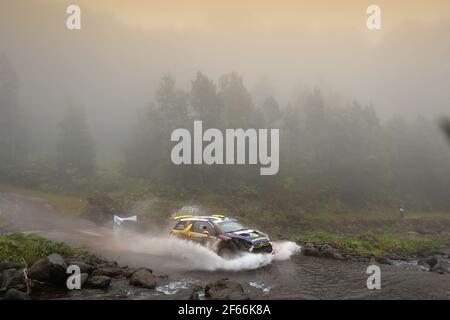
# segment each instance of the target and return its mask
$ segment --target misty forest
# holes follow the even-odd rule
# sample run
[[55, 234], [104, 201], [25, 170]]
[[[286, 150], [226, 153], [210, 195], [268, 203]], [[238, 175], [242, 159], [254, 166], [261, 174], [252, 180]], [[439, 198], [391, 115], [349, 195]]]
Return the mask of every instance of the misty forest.
[[[5, 54], [0, 59], [0, 178], [2, 184], [62, 194], [75, 194], [84, 198], [95, 192], [131, 194], [136, 198], [152, 192], [164, 197], [196, 202], [203, 197], [217, 196], [239, 213], [242, 204], [251, 201], [259, 203], [258, 210], [263, 210], [267, 215], [276, 214], [277, 219], [295, 219], [303, 213], [356, 211], [369, 215], [373, 212], [384, 210], [396, 212], [398, 207], [405, 206], [408, 210], [441, 212], [450, 210], [450, 149], [437, 120], [421, 117], [410, 119], [397, 115], [381, 121], [376, 112], [376, 106], [362, 104], [358, 102], [344, 103], [330, 97], [320, 88], [301, 93], [293, 100], [281, 105], [273, 95], [256, 102], [249, 91], [242, 76], [235, 72], [227, 73], [216, 80], [201, 72], [193, 75], [189, 91], [177, 87], [176, 79], [169, 74], [164, 74], [154, 95], [155, 99], [137, 113], [123, 144], [118, 144], [108, 161], [99, 160], [99, 147], [89, 125], [90, 110], [79, 101], [70, 100], [63, 106], [52, 151], [43, 155], [39, 146], [30, 143], [33, 132], [27, 107], [19, 107], [18, 99], [20, 74], [16, 73]], [[178, 127], [192, 130], [193, 120], [202, 120], [204, 128], [280, 128], [280, 172], [274, 176], [259, 176], [259, 166], [172, 165], [170, 151], [174, 144], [170, 139], [171, 132]]]
[[188, 300], [395, 299], [450, 299], [450, 1], [382, 1], [370, 5], [359, 0], [234, 1], [80, 0], [0, 1], [0, 299], [123, 299], [150, 300], [180, 299], [188, 307]]

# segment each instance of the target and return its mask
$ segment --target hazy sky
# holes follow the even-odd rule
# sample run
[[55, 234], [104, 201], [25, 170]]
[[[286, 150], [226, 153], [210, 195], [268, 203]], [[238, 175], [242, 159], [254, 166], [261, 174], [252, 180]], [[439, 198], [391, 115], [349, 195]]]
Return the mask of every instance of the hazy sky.
[[363, 28], [366, 17], [365, 12], [368, 5], [373, 4], [379, 5], [383, 11], [385, 28], [390, 28], [406, 20], [412, 20], [428, 22], [450, 17], [450, 2], [446, 0], [423, 1], [411, 0], [381, 0], [375, 1], [353, 0], [326, 1], [322, 0], [269, 0], [230, 0], [226, 1], [208, 0], [175, 1], [129, 0], [99, 0], [95, 1], [86, 0], [78, 2], [89, 6], [97, 10], [114, 14], [124, 23], [141, 26], [148, 28], [195, 28], [210, 29], [222, 28], [234, 31], [251, 27], [265, 29], [277, 28], [288, 25], [300, 29], [303, 25], [322, 26], [329, 27], [338, 25], [346, 25], [358, 28]]
[[[55, 123], [69, 98], [85, 105], [92, 117], [92, 126], [99, 137], [123, 136], [135, 116], [135, 110], [146, 105], [152, 100], [155, 89], [163, 73], [169, 72], [176, 78], [180, 87], [187, 89], [196, 72], [200, 70], [215, 80], [224, 73], [236, 71], [242, 74], [249, 90], [259, 95], [274, 94], [283, 105], [295, 99], [299, 92], [319, 86], [348, 100], [355, 99], [364, 104], [373, 103], [382, 117], [397, 113], [407, 116], [419, 114], [433, 115], [450, 112], [450, 0], [423, 0], [335, 1], [265, 0], [237, 1], [194, 0], [188, 1], [114, 0], [0, 0], [0, 52], [5, 52], [19, 76], [21, 105], [32, 114], [37, 123]], [[66, 7], [70, 4], [80, 4], [82, 11], [82, 31], [68, 31], [65, 26]], [[380, 5], [382, 12], [382, 31], [369, 31], [366, 27], [366, 7], [371, 4]], [[42, 130], [50, 130], [51, 126], [42, 124]]]

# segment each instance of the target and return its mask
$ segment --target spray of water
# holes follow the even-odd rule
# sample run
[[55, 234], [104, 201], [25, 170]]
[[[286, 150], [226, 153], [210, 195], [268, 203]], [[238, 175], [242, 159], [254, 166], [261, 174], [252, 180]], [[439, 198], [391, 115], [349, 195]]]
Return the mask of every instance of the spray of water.
[[177, 260], [183, 268], [190, 270], [203, 270], [212, 271], [216, 270], [237, 271], [257, 269], [267, 265], [271, 263], [275, 260], [287, 260], [294, 254], [300, 252], [300, 247], [294, 243], [286, 241], [282, 242], [274, 243], [275, 254], [262, 254], [242, 253], [231, 259], [226, 259], [219, 256], [212, 250], [199, 244], [169, 236], [148, 236], [144, 235], [120, 232], [114, 232], [115, 245], [121, 250], [135, 253], [161, 257]]

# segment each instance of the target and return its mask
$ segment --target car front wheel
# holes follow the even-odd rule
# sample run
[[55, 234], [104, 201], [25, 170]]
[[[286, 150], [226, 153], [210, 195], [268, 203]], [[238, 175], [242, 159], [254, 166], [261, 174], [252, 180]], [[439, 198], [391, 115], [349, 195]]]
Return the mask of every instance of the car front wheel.
[[218, 252], [217, 252], [219, 256], [225, 259], [231, 259], [236, 256], [238, 250], [236, 246], [233, 242], [229, 241], [225, 242], [223, 242], [219, 247]]

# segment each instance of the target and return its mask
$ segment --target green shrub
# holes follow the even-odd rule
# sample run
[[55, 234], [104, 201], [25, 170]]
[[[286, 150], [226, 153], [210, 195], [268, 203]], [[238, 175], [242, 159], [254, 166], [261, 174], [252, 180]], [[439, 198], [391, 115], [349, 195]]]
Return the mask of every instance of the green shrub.
[[53, 253], [59, 254], [65, 257], [74, 255], [83, 257], [90, 258], [89, 254], [85, 250], [73, 248], [63, 243], [50, 241], [38, 235], [27, 235], [16, 233], [14, 234], [4, 235], [0, 235], [0, 261], [10, 261], [19, 263], [24, 267], [28, 267], [41, 258], [45, 257]]

